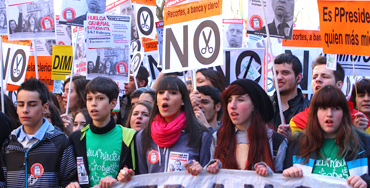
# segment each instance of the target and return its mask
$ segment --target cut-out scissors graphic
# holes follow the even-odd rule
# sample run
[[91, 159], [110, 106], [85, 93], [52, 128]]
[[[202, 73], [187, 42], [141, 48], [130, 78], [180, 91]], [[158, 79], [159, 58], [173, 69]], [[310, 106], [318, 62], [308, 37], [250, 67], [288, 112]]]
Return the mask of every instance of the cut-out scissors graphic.
[[144, 19], [144, 14], [141, 14], [143, 18], [144, 23], [141, 24], [142, 28], [145, 29], [149, 29], [149, 25], [147, 24], [148, 16], [149, 16], [148, 13]]
[[203, 30], [203, 33], [202, 31], [203, 38], [205, 42], [206, 46], [205, 47], [201, 49], [201, 52], [203, 55], [207, 53], [207, 49], [208, 51], [208, 53], [213, 53], [214, 50], [212, 46], [211, 48], [209, 45], [210, 37], [211, 39], [212, 30], [210, 30], [208, 37], [207, 39]]
[[16, 59], [17, 57], [17, 61], [15, 62], [17, 62], [16, 67], [14, 67], [13, 71], [13, 75], [19, 75], [21, 71], [20, 68], [20, 66], [19, 66], [21, 62], [23, 57], [18, 57], [17, 55]]

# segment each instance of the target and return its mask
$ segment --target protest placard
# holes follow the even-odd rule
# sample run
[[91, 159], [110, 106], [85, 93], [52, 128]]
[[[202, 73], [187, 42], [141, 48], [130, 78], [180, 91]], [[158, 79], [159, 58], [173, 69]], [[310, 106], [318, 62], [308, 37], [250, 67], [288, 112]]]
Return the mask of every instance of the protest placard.
[[31, 51], [31, 55], [34, 55], [34, 51], [37, 50], [37, 56], [52, 56], [53, 45], [56, 45], [56, 40], [52, 39], [37, 39], [39, 40], [35, 40], [35, 44], [36, 48], [32, 48]]
[[30, 55], [30, 48], [31, 42], [29, 41], [9, 41], [7, 35], [3, 36], [2, 51], [4, 63], [3, 81], [4, 84], [8, 83], [9, 84], [19, 85], [24, 82], [25, 77], [25, 73], [27, 69], [28, 61], [28, 59]]
[[124, 49], [120, 48], [111, 48], [107, 49], [87, 49], [88, 56], [87, 57], [87, 79], [91, 80], [96, 77], [101, 76], [109, 77], [114, 80], [126, 83], [130, 82], [129, 81], [130, 67], [130, 63], [129, 48]]
[[223, 55], [222, 51], [223, 41], [221, 38], [222, 34], [222, 20], [221, 16], [222, 10], [222, 1], [218, 0], [213, 0], [209, 1], [199, 1], [173, 7], [166, 8], [164, 20], [164, 57], [163, 72], [175, 72], [194, 69], [205, 68], [222, 64]]
[[86, 20], [87, 16], [87, 13], [103, 14], [105, 12], [106, 6], [106, 0], [77, 0], [79, 1], [73, 0], [62, 0], [62, 6], [59, 21], [60, 25], [61, 24], [84, 27], [84, 23], [82, 23]]
[[[86, 47], [85, 38], [84, 27], [80, 27], [72, 26], [72, 44], [73, 48], [77, 48], [72, 50], [74, 51], [78, 50], [77, 51], [74, 58], [75, 59], [74, 66], [74, 73], [78, 73], [80, 75], [86, 76], [86, 64], [87, 66], [86, 59], [86, 52], [85, 45]], [[78, 37], [77, 44], [77, 47], [76, 44], [76, 37]], [[79, 33], [78, 31], [79, 28]], [[78, 36], [77, 35], [78, 32]]]
[[287, 46], [304, 47], [322, 47], [322, 44], [320, 31], [316, 30], [294, 30], [292, 40], [289, 40], [283, 39], [283, 46]]
[[67, 25], [59, 24], [59, 15], [56, 15], [56, 43], [59, 45], [72, 45], [72, 33], [71, 26]]
[[87, 13], [87, 19], [85, 27], [86, 39], [87, 48], [91, 49], [102, 48], [129, 48], [131, 40], [131, 21], [130, 16], [124, 15], [111, 15], [97, 14], [93, 14]]
[[133, 176], [131, 181], [124, 183], [117, 183], [112, 186], [113, 188], [130, 187], [177, 187], [204, 187], [211, 188], [221, 187], [219, 188], [228, 187], [256, 187], [260, 188], [267, 187], [300, 187], [305, 188], [322, 187], [341, 188], [352, 187], [347, 184], [347, 180], [342, 178], [336, 178], [327, 176], [306, 174], [301, 178], [289, 178], [285, 177], [281, 174], [275, 174], [272, 176], [265, 177], [257, 175], [255, 171], [243, 170], [233, 170], [223, 169], [216, 174], [207, 173], [204, 169], [198, 176], [193, 176], [186, 172], [173, 172], [138, 175]]
[[[139, 42], [139, 37], [136, 19], [135, 15], [136, 13], [134, 9], [134, 7], [131, 1], [132, 0], [117, 0], [107, 5], [106, 10], [106, 14], [115, 15], [126, 15], [131, 16], [131, 46], [136, 43], [136, 44], [139, 43], [139, 47], [141, 47], [140, 40]], [[141, 50], [136, 50], [139, 51]]]
[[245, 37], [244, 26], [243, 24], [244, 20], [242, 19], [223, 19], [223, 31], [224, 48], [237, 48], [246, 47], [245, 45], [245, 41], [243, 41]]
[[0, 35], [8, 35], [8, 20], [6, 16], [6, 7], [5, 0], [0, 0]]
[[154, 0], [154, 4], [149, 1], [150, 2], [139, 1], [138, 0], [134, 6], [134, 8], [136, 12], [135, 16], [136, 16], [135, 20], [137, 21], [137, 25], [140, 38], [145, 37], [146, 37], [154, 39], [156, 38], [156, 29], [155, 22], [159, 21], [157, 16], [156, 15], [156, 7], [155, 2]]
[[278, 0], [266, 0], [264, 4], [265, 6], [266, 23], [265, 24], [263, 13], [262, 5], [262, 1], [249, 1], [248, 8], [248, 17], [246, 21], [247, 25], [247, 34], [254, 34], [266, 36], [266, 29], [267, 27], [271, 38], [272, 37], [290, 39], [292, 38], [294, 23], [294, 7], [295, 1], [292, 0], [281, 2]]
[[41, 0], [9, 0], [7, 6], [7, 17], [10, 23], [9, 30], [9, 40], [36, 39], [55, 39], [55, 31], [54, 8], [54, 1], [52, 0], [47, 1]]
[[72, 46], [58, 45], [54, 45], [53, 53], [52, 58], [52, 70], [51, 79], [54, 80], [65, 80], [65, 76], [71, 74], [71, 72], [73, 61], [73, 57]]
[[160, 22], [156, 22], [157, 33], [158, 45], [158, 49], [160, 58], [159, 62], [159, 66], [162, 67], [163, 57], [163, 34], [164, 22], [162, 21], [158, 21]]
[[370, 26], [370, 12], [369, 1], [344, 0], [340, 1], [326, 0], [318, 0], [318, 4], [320, 17], [320, 27], [324, 53], [333, 54], [347, 54], [369, 56], [370, 54], [370, 32], [369, 34]]
[[[37, 61], [38, 67], [38, 71], [39, 77], [38, 79], [45, 83], [50, 91], [53, 91], [54, 85], [54, 81], [52, 80], [51, 79], [52, 56], [38, 56]], [[25, 78], [25, 79], [32, 78], [36, 78], [35, 65], [35, 59], [32, 55], [31, 57], [30, 55]]]

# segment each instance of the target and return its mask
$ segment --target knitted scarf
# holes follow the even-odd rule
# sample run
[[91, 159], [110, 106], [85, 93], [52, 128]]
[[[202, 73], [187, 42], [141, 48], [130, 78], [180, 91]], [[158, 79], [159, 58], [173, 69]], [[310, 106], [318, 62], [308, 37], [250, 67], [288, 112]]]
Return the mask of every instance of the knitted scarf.
[[181, 134], [181, 131], [185, 129], [186, 127], [186, 117], [184, 112], [181, 112], [174, 120], [168, 123], [165, 121], [163, 117], [159, 114], [157, 114], [154, 118], [152, 123], [151, 124], [151, 136], [153, 140], [158, 146], [163, 147], [171, 147], [179, 138]]

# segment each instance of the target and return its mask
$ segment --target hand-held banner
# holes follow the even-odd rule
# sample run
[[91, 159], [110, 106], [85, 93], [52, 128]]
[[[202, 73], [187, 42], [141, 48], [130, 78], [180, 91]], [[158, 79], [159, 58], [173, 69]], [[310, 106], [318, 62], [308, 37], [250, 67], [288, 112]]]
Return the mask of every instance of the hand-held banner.
[[237, 170], [231, 170], [223, 169], [216, 174], [207, 173], [204, 169], [198, 176], [193, 176], [186, 172], [178, 172], [158, 173], [142, 175], [136, 175], [132, 177], [132, 180], [124, 184], [122, 183], [117, 183], [112, 186], [113, 188], [130, 187], [135, 187], [139, 188], [148, 187], [187, 187], [207, 188], [216, 187], [223, 187], [227, 188], [232, 187], [272, 187], [276, 188], [285, 187], [296, 187], [313, 188], [320, 187], [341, 188], [350, 187], [345, 179], [331, 177], [319, 175], [310, 175], [306, 174], [301, 178], [289, 178], [285, 177], [281, 174], [275, 174], [271, 176], [264, 177], [257, 175], [255, 171]]

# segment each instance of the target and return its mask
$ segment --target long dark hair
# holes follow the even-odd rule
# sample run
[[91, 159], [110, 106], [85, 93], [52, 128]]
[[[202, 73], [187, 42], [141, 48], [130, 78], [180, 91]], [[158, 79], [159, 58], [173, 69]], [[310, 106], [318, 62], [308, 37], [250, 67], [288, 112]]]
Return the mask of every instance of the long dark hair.
[[[217, 132], [217, 144], [215, 150], [215, 158], [219, 159], [223, 163], [223, 167], [229, 169], [239, 169], [236, 159], [236, 139], [235, 126], [232, 122], [230, 118], [227, 109], [228, 99], [233, 95], [242, 95], [247, 94], [244, 88], [237, 84], [232, 84], [223, 92], [221, 96], [224, 107], [224, 110], [222, 120], [223, 124]], [[263, 120], [261, 114], [257, 108], [255, 108], [251, 115], [252, 117], [251, 123], [248, 129], [248, 138], [250, 146], [249, 145], [248, 158], [245, 168], [252, 171], [254, 164], [263, 161], [272, 169], [275, 170], [269, 144], [269, 139], [267, 133], [266, 126], [268, 123]]]
[[189, 135], [189, 139], [187, 145], [190, 147], [196, 148], [200, 147], [198, 144], [201, 138], [202, 133], [205, 131], [210, 131], [206, 127], [197, 120], [194, 114], [189, 95], [187, 88], [184, 82], [177, 78], [169, 76], [166, 76], [160, 80], [157, 87], [156, 95], [155, 100], [149, 121], [149, 124], [143, 131], [141, 140], [143, 148], [142, 152], [144, 157], [146, 155], [146, 151], [150, 150], [152, 146], [151, 145], [152, 138], [151, 137], [151, 126], [150, 126], [153, 121], [154, 117], [160, 112], [157, 105], [157, 97], [158, 91], [169, 90], [173, 90], [177, 91], [181, 94], [184, 105], [182, 105], [181, 110], [185, 113], [187, 126], [186, 126], [185, 130]]
[[[85, 88], [89, 81], [90, 80], [86, 80], [85, 76], [73, 76], [73, 78], [72, 82], [75, 86], [76, 94], [77, 94], [79, 99], [78, 98], [78, 103], [80, 107], [79, 110], [83, 108], [86, 108], [86, 95]], [[65, 88], [65, 85], [70, 82], [70, 78], [67, 78], [65, 82], [64, 83], [64, 87], [62, 88]], [[68, 84], [71, 86], [69, 86], [71, 89], [72, 85], [73, 84]]]
[[350, 151], [353, 151], [349, 157], [354, 157], [357, 153], [359, 146], [359, 142], [358, 135], [352, 123], [349, 107], [346, 98], [341, 90], [333, 86], [325, 86], [318, 91], [314, 96], [311, 102], [307, 125], [306, 127], [298, 139], [299, 156], [305, 159], [302, 163], [307, 163], [309, 159], [309, 154], [312, 152], [316, 152], [323, 157], [323, 155], [319, 152], [325, 139], [324, 135], [324, 131], [321, 127], [318, 120], [317, 114], [319, 107], [339, 107], [343, 110], [343, 115], [342, 119], [335, 141], [338, 147], [339, 151], [338, 156], [342, 157], [346, 157]]

